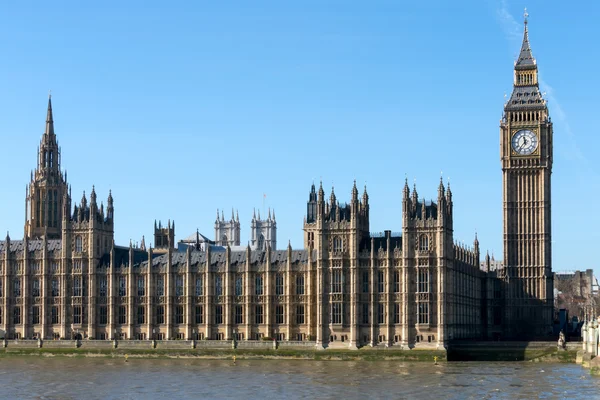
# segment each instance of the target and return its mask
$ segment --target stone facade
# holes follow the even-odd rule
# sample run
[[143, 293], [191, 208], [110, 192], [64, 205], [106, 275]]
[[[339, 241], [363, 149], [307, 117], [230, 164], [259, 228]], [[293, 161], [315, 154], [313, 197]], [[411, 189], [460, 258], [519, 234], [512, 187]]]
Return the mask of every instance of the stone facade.
[[[505, 109], [501, 127], [505, 228], [505, 267], [486, 256], [482, 264], [477, 236], [471, 248], [454, 242], [453, 202], [450, 186], [439, 182], [436, 200], [419, 199], [416, 187], [411, 190], [405, 181], [403, 192], [401, 232], [370, 233], [369, 198], [366, 188], [360, 196], [355, 183], [351, 188], [349, 203], [339, 203], [333, 189], [327, 200], [322, 186], [310, 188], [304, 225], [304, 249], [276, 249], [276, 225], [274, 212], [264, 220], [253, 216], [250, 244], [240, 249], [240, 219], [232, 214], [230, 222], [217, 214], [214, 245], [198, 233], [175, 246], [175, 222], [155, 225], [155, 248], [115, 245], [113, 195], [108, 195], [106, 212], [92, 187], [89, 204], [84, 192], [81, 202], [72, 208], [70, 188], [60, 166], [60, 154], [49, 100], [46, 127], [39, 150], [37, 167], [27, 191], [24, 240], [14, 241], [8, 236], [0, 244], [0, 326], [9, 338], [70, 338], [159, 340], [174, 339], [255, 340], [268, 337], [283, 341], [314, 341], [319, 348], [376, 345], [412, 347], [445, 347], [453, 339], [501, 338], [543, 334], [552, 321], [552, 286], [550, 256], [550, 173], [552, 158], [552, 125], [537, 86], [537, 66], [532, 59], [526, 30], [522, 52], [515, 68], [515, 90]], [[528, 133], [515, 144], [515, 134], [526, 129], [534, 134], [538, 145], [527, 147]]]
[[505, 105], [500, 127], [501, 159], [503, 178], [504, 268], [497, 274], [503, 285], [502, 315], [499, 320], [505, 337], [544, 336], [552, 331], [553, 315], [553, 278], [551, 260], [551, 177], [553, 157], [553, 127], [546, 102], [539, 89], [537, 64], [532, 55], [528, 34], [526, 19], [522, 47], [514, 68], [514, 86], [512, 95]]

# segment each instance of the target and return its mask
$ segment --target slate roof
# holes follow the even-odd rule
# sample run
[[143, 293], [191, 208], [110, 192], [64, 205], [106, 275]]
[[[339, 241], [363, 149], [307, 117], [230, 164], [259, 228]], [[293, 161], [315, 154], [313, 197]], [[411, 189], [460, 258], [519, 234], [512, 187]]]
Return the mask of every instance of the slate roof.
[[[291, 259], [293, 263], [307, 263], [309, 258], [308, 250], [292, 250]], [[276, 250], [271, 252], [271, 256], [270, 260], [272, 264], [277, 263], [287, 263], [288, 250]], [[230, 256], [232, 265], [239, 264], [245, 264], [247, 251], [231, 251]], [[173, 266], [187, 263], [187, 252], [175, 252], [171, 254], [171, 262]], [[191, 251], [191, 265], [201, 264], [206, 262], [206, 252], [200, 251]], [[258, 263], [259, 264], [266, 262], [267, 255], [265, 251], [252, 251], [250, 262], [252, 264]], [[211, 252], [211, 265], [226, 263], [226, 253], [222, 252]], [[168, 260], [168, 253], [153, 257], [152, 263], [153, 267], [166, 264]], [[146, 265], [148, 260], [144, 260], [140, 265]], [[316, 253], [313, 253], [313, 259], [316, 259]]]
[[519, 56], [515, 65], [515, 69], [531, 69], [536, 67], [536, 63], [531, 51], [528, 35], [528, 30], [527, 25], [525, 25], [524, 34], [521, 50]]
[[[43, 249], [43, 239], [33, 239], [29, 240], [28, 247], [28, 251], [32, 252]], [[19, 252], [23, 252], [24, 246], [24, 240], [10, 240], [10, 253]], [[62, 248], [62, 243], [61, 239], [52, 239], [47, 241], [48, 243], [48, 251], [60, 251]], [[4, 252], [6, 249], [6, 241], [0, 241], [0, 252]]]
[[506, 110], [527, 109], [540, 109], [545, 107], [545, 103], [541, 93], [537, 85], [532, 85], [530, 86], [515, 86], [510, 98], [505, 107]]

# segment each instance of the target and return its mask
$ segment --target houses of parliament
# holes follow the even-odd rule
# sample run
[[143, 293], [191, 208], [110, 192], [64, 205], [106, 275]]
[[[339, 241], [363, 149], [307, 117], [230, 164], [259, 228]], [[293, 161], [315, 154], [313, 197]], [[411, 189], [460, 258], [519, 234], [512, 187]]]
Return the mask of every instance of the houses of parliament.
[[482, 255], [476, 234], [469, 248], [454, 242], [453, 198], [450, 184], [438, 183], [436, 201], [425, 201], [405, 181], [402, 197], [402, 223], [401, 232], [370, 233], [370, 207], [368, 190], [349, 185], [348, 196], [340, 203], [333, 189], [326, 195], [322, 185], [310, 187], [303, 225], [304, 248], [277, 247], [275, 214], [253, 216], [250, 245], [239, 246], [240, 219], [234, 214], [229, 221], [217, 213], [214, 241], [197, 233], [176, 244], [174, 222], [155, 225], [154, 247], [114, 244], [114, 222], [119, 216], [111, 193], [101, 202], [94, 189], [75, 204], [66, 175], [61, 168], [61, 154], [54, 125], [51, 99], [48, 103], [46, 125], [25, 199], [26, 213], [23, 238], [6, 237], [0, 244], [0, 327], [8, 338], [107, 340], [265, 340], [314, 342], [316, 348], [378, 346], [397, 346], [401, 348], [446, 347], [451, 340], [470, 339], [504, 340], [546, 337], [553, 329], [553, 280], [551, 264], [551, 217], [552, 123], [538, 85], [538, 70], [529, 42], [526, 20], [522, 47], [514, 68], [514, 87], [500, 122], [501, 163], [503, 192], [504, 256], [502, 265], [494, 269], [488, 255]]

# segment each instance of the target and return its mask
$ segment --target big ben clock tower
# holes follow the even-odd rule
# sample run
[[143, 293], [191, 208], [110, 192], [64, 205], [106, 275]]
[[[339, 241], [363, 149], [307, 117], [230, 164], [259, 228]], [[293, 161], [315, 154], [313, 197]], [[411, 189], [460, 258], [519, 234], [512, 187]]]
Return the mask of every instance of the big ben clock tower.
[[537, 62], [532, 55], [528, 36], [527, 13], [525, 13], [524, 35], [521, 50], [514, 68], [514, 89], [504, 108], [504, 113], [500, 126], [501, 159], [503, 180], [504, 268], [502, 277], [504, 285], [504, 300], [503, 327], [505, 338], [526, 338], [546, 336], [551, 332], [553, 317], [553, 289], [551, 239], [551, 175], [553, 155], [553, 129], [546, 102], [539, 90]]

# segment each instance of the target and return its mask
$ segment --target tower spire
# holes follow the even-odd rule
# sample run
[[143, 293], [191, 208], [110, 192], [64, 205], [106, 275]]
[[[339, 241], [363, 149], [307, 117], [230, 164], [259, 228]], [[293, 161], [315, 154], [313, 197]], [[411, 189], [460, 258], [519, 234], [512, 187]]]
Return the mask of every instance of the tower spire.
[[53, 115], [52, 108], [51, 98], [51, 94], [49, 93], [48, 101], [47, 116], [46, 122], [45, 135], [54, 135]]
[[520, 53], [515, 65], [517, 67], [528, 67], [535, 66], [535, 60], [533, 57], [530, 46], [528, 35], [528, 18], [529, 14], [527, 13], [527, 9], [525, 9], [524, 16], [524, 33], [522, 45]]

